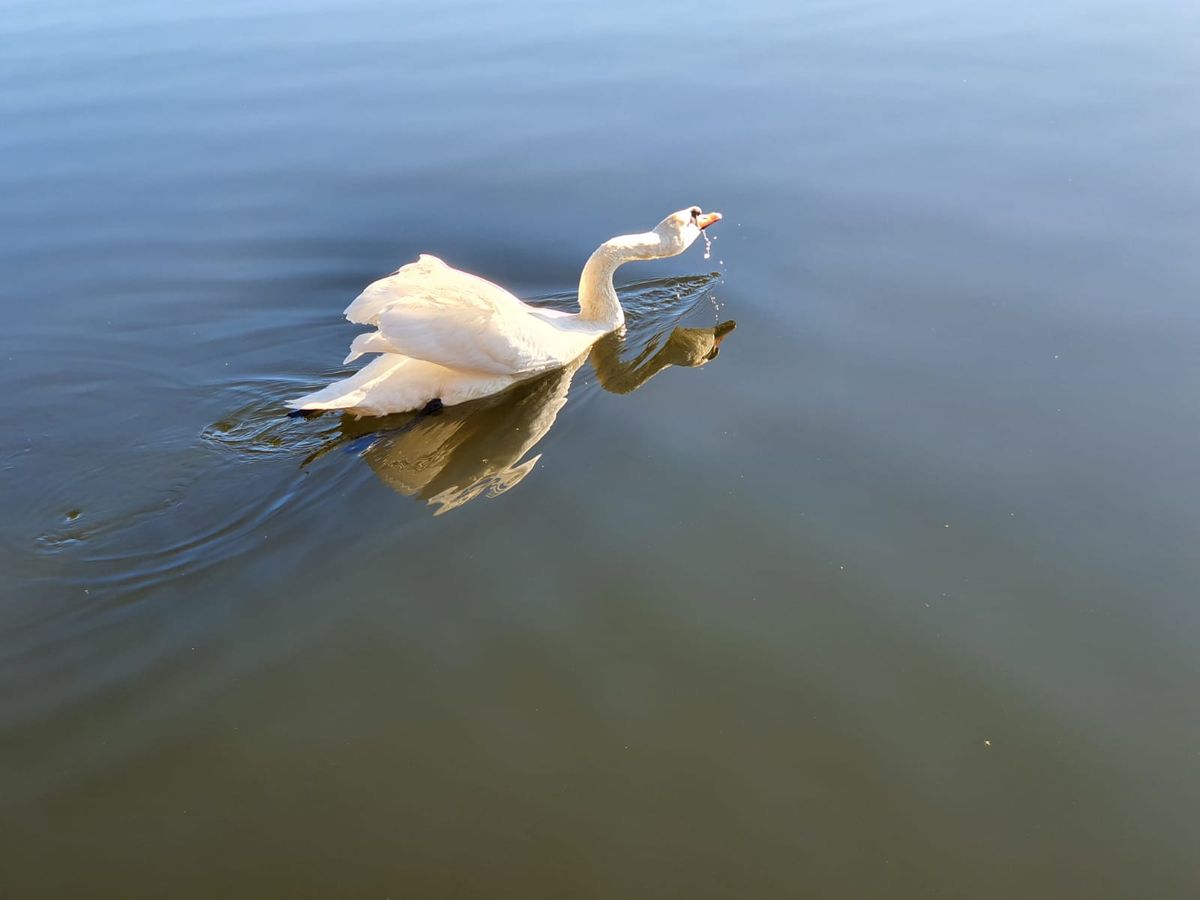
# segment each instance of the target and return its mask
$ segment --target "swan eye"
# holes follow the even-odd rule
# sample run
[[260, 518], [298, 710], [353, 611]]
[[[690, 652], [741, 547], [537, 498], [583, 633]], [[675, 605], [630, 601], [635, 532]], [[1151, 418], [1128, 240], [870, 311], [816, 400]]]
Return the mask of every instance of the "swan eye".
[[692, 220], [695, 221], [701, 213], [701, 209], [697, 207], [693, 207], [690, 211]]

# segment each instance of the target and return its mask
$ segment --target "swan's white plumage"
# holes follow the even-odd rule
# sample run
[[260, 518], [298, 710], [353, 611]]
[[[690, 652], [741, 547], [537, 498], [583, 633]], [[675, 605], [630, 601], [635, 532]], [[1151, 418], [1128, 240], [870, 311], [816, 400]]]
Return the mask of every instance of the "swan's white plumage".
[[[701, 232], [698, 207], [670, 215], [653, 232], [616, 238], [597, 249], [581, 277], [579, 315], [531, 307], [500, 286], [456, 269], [428, 253], [368, 286], [344, 311], [352, 323], [374, 326], [376, 330], [355, 337], [346, 364], [365, 354], [381, 354], [355, 374], [287, 404], [296, 409], [346, 409], [360, 414], [379, 415], [421, 408], [434, 398], [449, 406], [495, 393], [519, 381], [579, 359], [597, 339], [619, 327], [624, 320], [612, 284], [613, 271], [626, 261], [675, 255], [687, 248]], [[720, 218], [711, 213], [705, 225]]]
[[421, 408], [435, 397], [446, 405], [453, 405], [497, 393], [520, 380], [518, 376], [481, 373], [450, 369], [430, 362], [396, 354], [386, 353], [379, 356], [353, 375], [289, 403], [294, 408], [315, 410], [332, 409], [352, 410], [363, 415], [381, 415]]
[[379, 314], [398, 301], [413, 295], [444, 296], [449, 301], [462, 303], [466, 305], [502, 308], [517, 311], [526, 306], [520, 300], [503, 288], [482, 278], [451, 267], [437, 257], [422, 253], [415, 262], [407, 264], [388, 276], [371, 283], [344, 311], [345, 317], [354, 324], [377, 325]]
[[371, 353], [393, 353], [398, 351], [379, 333], [379, 331], [363, 333], [355, 337], [351, 344], [350, 352], [343, 361], [343, 365], [348, 364], [363, 355]]
[[555, 321], [532, 315], [531, 308], [521, 302], [519, 309], [492, 303], [475, 295], [451, 297], [441, 294], [412, 294], [381, 312], [378, 318], [378, 333], [399, 353], [453, 367], [494, 374], [536, 374], [559, 366], [583, 353], [605, 331], [599, 327], [563, 319]]

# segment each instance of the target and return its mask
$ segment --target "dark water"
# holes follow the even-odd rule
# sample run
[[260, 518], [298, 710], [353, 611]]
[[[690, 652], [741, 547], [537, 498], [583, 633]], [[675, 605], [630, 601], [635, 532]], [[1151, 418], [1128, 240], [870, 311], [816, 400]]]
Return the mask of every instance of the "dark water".
[[[1195, 897], [1200, 890], [1200, 607], [1200, 252], [1200, 6], [1181, 2], [949, 3], [387, 3], [0, 2], [0, 486], [0, 897]], [[622, 269], [633, 317], [614, 381], [590, 363], [493, 403], [371, 433], [349, 422], [281, 419], [281, 402], [332, 377], [354, 331], [338, 314], [361, 286], [425, 250], [547, 303], [569, 302], [582, 262], [599, 242], [693, 203], [725, 212], [712, 252]], [[708, 329], [737, 320], [711, 362], [672, 342], [672, 328]]]

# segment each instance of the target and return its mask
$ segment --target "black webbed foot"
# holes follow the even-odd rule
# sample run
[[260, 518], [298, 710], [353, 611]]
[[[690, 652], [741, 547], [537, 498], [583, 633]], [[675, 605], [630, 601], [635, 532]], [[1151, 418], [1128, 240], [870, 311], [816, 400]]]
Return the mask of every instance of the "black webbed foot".
[[325, 411], [320, 409], [292, 409], [287, 414], [287, 418], [299, 418], [310, 419], [321, 415]]
[[423, 407], [418, 414], [420, 416], [433, 416], [442, 412], [444, 408], [444, 404], [440, 398], [434, 398]]

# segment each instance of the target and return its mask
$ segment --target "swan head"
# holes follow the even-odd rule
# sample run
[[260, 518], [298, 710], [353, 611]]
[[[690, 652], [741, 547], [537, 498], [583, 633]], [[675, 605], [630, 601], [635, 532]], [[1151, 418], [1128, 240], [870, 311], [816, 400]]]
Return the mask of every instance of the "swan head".
[[700, 235], [702, 231], [721, 219], [721, 214], [717, 212], [704, 213], [699, 206], [693, 206], [673, 213], [665, 218], [652, 232], [658, 236], [662, 257], [674, 256], [684, 252]]

